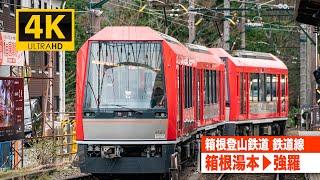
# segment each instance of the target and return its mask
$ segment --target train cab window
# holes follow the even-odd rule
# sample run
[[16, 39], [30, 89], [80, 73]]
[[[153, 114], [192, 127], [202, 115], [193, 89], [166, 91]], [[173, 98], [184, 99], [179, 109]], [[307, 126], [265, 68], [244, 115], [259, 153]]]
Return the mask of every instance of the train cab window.
[[191, 71], [193, 71], [192, 67], [189, 67], [185, 66], [184, 69], [184, 93], [185, 101], [184, 106], [185, 108], [189, 108], [193, 106], [192, 100], [193, 90], [193, 74], [192, 76], [193, 72]]
[[260, 86], [259, 79], [259, 74], [257, 73], [254, 73], [250, 74], [250, 98], [249, 98], [251, 102], [258, 102], [259, 100], [259, 84]]
[[141, 109], [162, 108], [166, 108], [166, 96], [162, 55], [161, 43], [157, 42], [115, 42], [93, 41], [91, 45], [89, 54], [90, 56], [87, 72], [87, 80], [85, 97], [84, 108], [89, 109], [103, 109], [136, 108]]

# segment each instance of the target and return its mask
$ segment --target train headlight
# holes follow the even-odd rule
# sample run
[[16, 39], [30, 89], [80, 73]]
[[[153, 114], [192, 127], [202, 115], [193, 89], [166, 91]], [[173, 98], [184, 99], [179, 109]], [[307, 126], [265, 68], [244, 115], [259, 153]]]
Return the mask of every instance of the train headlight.
[[156, 118], [163, 118], [167, 117], [167, 113], [165, 112], [156, 112], [155, 115]]
[[84, 112], [83, 115], [84, 113], [84, 117], [94, 117], [95, 115], [95, 113], [93, 112]]

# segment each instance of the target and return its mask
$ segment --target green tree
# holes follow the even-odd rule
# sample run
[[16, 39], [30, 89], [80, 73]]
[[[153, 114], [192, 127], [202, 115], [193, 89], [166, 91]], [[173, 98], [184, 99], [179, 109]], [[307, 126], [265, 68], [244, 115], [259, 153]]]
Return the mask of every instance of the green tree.
[[89, 34], [87, 33], [89, 29], [87, 29], [88, 25], [87, 24], [89, 16], [89, 12], [87, 8], [88, 1], [84, 0], [69, 0], [67, 1], [66, 2], [66, 8], [75, 9], [76, 13], [75, 14], [75, 51], [72, 51], [66, 52], [66, 107], [68, 111], [74, 111], [75, 97], [75, 91], [76, 79], [75, 81], [76, 73], [76, 56], [79, 49], [85, 41], [89, 38]]

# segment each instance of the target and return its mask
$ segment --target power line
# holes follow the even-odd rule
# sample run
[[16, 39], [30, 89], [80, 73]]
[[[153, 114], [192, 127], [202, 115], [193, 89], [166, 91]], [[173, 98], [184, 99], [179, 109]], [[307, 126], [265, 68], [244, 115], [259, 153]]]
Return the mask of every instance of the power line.
[[[125, 6], [123, 6], [115, 4], [109, 2], [110, 5], [111, 3], [111, 5], [127, 9], [139, 12], [139, 11], [140, 10], [135, 9]], [[162, 15], [160, 16], [157, 15], [159, 14], [157, 14], [146, 12], [142, 11], [144, 12], [140, 12], [141, 13], [143, 13], [151, 15], [157, 17], [155, 18], [159, 18], [164, 19], [164, 17], [161, 17], [164, 15], [160, 14]], [[172, 20], [170, 20], [169, 19], [167, 20], [173, 23], [181, 26], [188, 27], [188, 26]]]
[[[144, 8], [144, 10], [147, 10], [153, 13], [154, 14], [164, 16], [164, 14], [162, 13], [156, 12], [155, 10], [147, 8]], [[123, 3], [131, 5], [136, 7], [141, 8], [141, 6], [131, 3], [120, 0], [117, 0]], [[178, 18], [178, 19], [187, 23], [189, 22], [183, 19]], [[142, 12], [144, 12], [143, 10]]]

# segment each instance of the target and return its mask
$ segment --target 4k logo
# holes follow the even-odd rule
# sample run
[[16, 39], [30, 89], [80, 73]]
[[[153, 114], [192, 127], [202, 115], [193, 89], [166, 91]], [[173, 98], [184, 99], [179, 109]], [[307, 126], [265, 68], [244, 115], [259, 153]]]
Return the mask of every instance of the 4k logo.
[[70, 9], [17, 9], [16, 14], [16, 39], [17, 43], [16, 46], [17, 50], [42, 51], [57, 51], [61, 50], [70, 51], [74, 50], [74, 10]]

